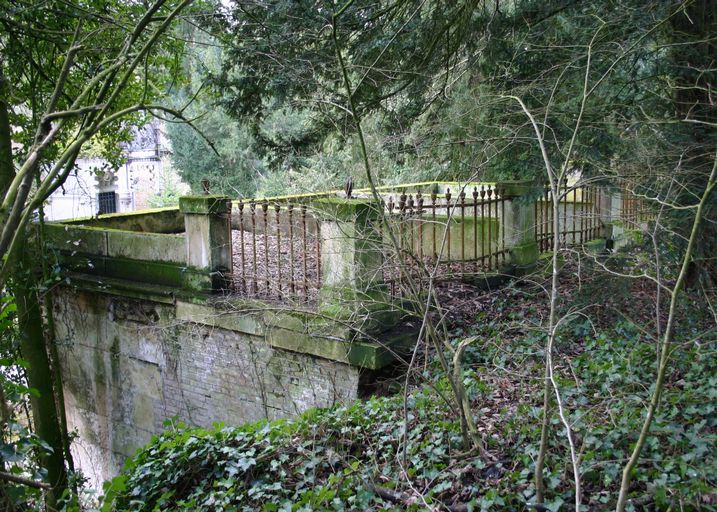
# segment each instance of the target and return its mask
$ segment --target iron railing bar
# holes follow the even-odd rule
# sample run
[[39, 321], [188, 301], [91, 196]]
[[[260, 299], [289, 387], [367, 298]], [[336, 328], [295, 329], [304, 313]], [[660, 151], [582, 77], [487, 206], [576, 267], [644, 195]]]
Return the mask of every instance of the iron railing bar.
[[268, 201], [264, 201], [262, 204], [263, 219], [264, 237], [264, 271], [265, 291], [267, 296], [271, 295], [270, 294], [269, 265], [269, 252], [268, 229]]
[[252, 278], [254, 290], [254, 294], [257, 295], [258, 293], [258, 274], [257, 255], [256, 232], [256, 203], [252, 202], [250, 205], [251, 212], [252, 226], [252, 235], [253, 273]]
[[302, 255], [303, 265], [303, 279], [304, 297], [308, 303], [308, 287], [307, 264], [307, 255], [308, 251], [307, 242], [307, 236], [306, 213], [307, 206], [303, 203], [301, 206], [302, 232], [303, 231], [302, 241], [303, 245]]
[[294, 205], [290, 202], [287, 207], [288, 212], [289, 234], [289, 262], [290, 274], [289, 278], [290, 282], [290, 292], [292, 296], [296, 294], [295, 280], [294, 269], [295, 262], [294, 255], [294, 222], [293, 213]]
[[276, 254], [277, 262], [277, 295], [280, 300], [282, 297], [282, 279], [281, 256], [282, 251], [281, 246], [281, 237], [280, 214], [281, 206], [276, 202], [274, 206], [276, 219], [275, 218], [276, 232], [277, 256]]

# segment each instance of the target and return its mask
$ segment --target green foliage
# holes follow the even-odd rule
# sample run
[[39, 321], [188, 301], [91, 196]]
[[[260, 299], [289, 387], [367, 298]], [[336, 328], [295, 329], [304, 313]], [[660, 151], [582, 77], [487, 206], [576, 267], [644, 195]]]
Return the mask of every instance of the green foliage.
[[[464, 381], [472, 401], [478, 425], [486, 430], [488, 447], [498, 460], [492, 461], [461, 452], [460, 428], [438, 393], [448, 393], [448, 382], [441, 379], [408, 394], [407, 466], [401, 465], [404, 427], [402, 397], [374, 398], [335, 408], [311, 410], [295, 421], [260, 422], [235, 428], [196, 429], [173, 423], [127, 464], [113, 509], [136, 511], [161, 510], [424, 510], [419, 493], [429, 505], [466, 503], [469, 510], [519, 510], [534, 498], [533, 465], [539, 442], [542, 388], [524, 375], [541, 372], [543, 337], [529, 333], [503, 339], [505, 324], [485, 321], [476, 333], [484, 340], [466, 350]], [[643, 408], [655, 370], [654, 343], [631, 324], [623, 323], [596, 333], [580, 322], [566, 324], [556, 350], [573, 355], [560, 365], [558, 380], [581, 451], [586, 503], [595, 510], [613, 507], [622, 465], [642, 423]], [[677, 502], [687, 509], [713, 510], [710, 504], [717, 494], [717, 400], [715, 339], [703, 339], [683, 344], [675, 356], [674, 371], [635, 480], [634, 497], [650, 496], [655, 510], [665, 510]], [[546, 473], [548, 510], [557, 510], [572, 500], [573, 488], [558, 419], [554, 417]], [[407, 501], [395, 502], [376, 492], [377, 487], [390, 490]], [[536, 312], [512, 310], [513, 319], [531, 320]]]
[[[40, 455], [51, 450], [49, 446], [35, 435], [28, 426], [28, 418], [26, 414], [29, 395], [38, 392], [27, 385], [24, 373], [27, 363], [19, 356], [19, 336], [16, 319], [16, 308], [13, 296], [3, 294], [0, 298], [0, 408], [0, 463], [2, 470], [14, 475], [41, 481], [46, 478], [46, 473], [38, 463]], [[15, 483], [3, 482], [0, 486], [0, 506], [4, 506], [8, 510], [14, 510], [23, 507], [39, 508], [42, 501], [42, 493], [37, 489]]]
[[[309, 0], [300, 2], [273, 2], [270, 7], [238, 1], [226, 19], [229, 48], [223, 61], [222, 73], [215, 78], [222, 88], [232, 93], [225, 96], [225, 101], [236, 116], [255, 116], [259, 119], [265, 118], [269, 110], [293, 104], [298, 100], [324, 102], [341, 99], [341, 73], [331, 32], [332, 15], [339, 11], [335, 4], [321, 0]], [[345, 8], [337, 20], [337, 40], [349, 60], [351, 76], [361, 84], [355, 88], [355, 100], [363, 113], [378, 109], [388, 110], [380, 99], [399, 97], [390, 108], [398, 120], [404, 112], [421, 110], [424, 103], [430, 96], [431, 76], [414, 73], [416, 69], [434, 69], [452, 57], [469, 29], [470, 10], [476, 3], [458, 3], [439, 1], [424, 3], [412, 0], [403, 0], [390, 5], [362, 0], [345, 4]], [[309, 106], [315, 112], [334, 117], [322, 123], [326, 129], [345, 117], [345, 112], [329, 103], [316, 103]], [[453, 38], [453, 43], [446, 43], [444, 39]], [[399, 30], [404, 37], [394, 37]], [[412, 101], [404, 101], [409, 93]]]
[[[593, 283], [588, 279], [582, 290], [565, 302], [576, 306], [575, 296], [589, 296], [597, 310], [591, 313], [589, 304], [577, 303], [585, 314], [569, 317], [561, 326], [555, 347], [556, 379], [580, 453], [584, 497], [595, 510], [613, 508], [623, 465], [637, 438], [656, 373], [656, 342], [640, 308], [648, 308], [647, 319], [654, 313], [654, 304], [644, 303], [644, 292], [635, 278], [602, 277]], [[714, 389], [717, 340], [714, 330], [714, 319], [699, 297], [685, 297], [679, 306], [678, 325], [667, 386], [647, 444], [635, 472], [632, 495], [657, 510], [669, 510], [679, 503], [687, 510], [714, 510], [717, 493], [717, 420]], [[474, 328], [486, 342], [466, 350], [465, 366], [478, 376], [497, 375], [502, 383], [505, 375], [541, 375], [545, 333], [526, 329], [539, 323], [542, 311], [521, 305], [521, 293], [505, 293], [492, 306], [494, 311], [507, 310], [508, 314], [497, 320], [483, 316]], [[523, 380], [515, 398], [518, 416], [501, 414], [501, 421], [506, 421], [497, 437], [499, 446], [514, 444], [521, 448], [513, 456], [522, 461], [523, 467], [516, 476], [515, 484], [528, 500], [532, 499], [532, 459], [538, 450], [542, 387]], [[554, 412], [545, 474], [551, 501], [570, 502], [573, 498], [569, 463], [566, 459], [567, 445], [560, 423]], [[614, 322], [621, 302], [613, 303], [607, 315], [606, 297], [617, 295], [633, 306], [623, 321]], [[607, 288], [596, 293], [599, 286]]]
[[243, 123], [232, 118], [217, 106], [218, 98], [205, 85], [206, 75], [218, 68], [222, 53], [214, 38], [190, 24], [181, 26], [180, 35], [190, 42], [185, 50], [182, 66], [188, 77], [187, 83], [181, 83], [170, 89], [173, 104], [192, 121], [191, 125], [178, 121], [167, 124], [167, 134], [172, 146], [172, 165], [179, 173], [183, 181], [189, 184], [194, 193], [202, 193], [202, 179], [208, 179], [213, 193], [226, 194], [232, 197], [252, 196], [256, 191], [257, 183], [265, 173], [265, 162], [254, 149], [255, 139]]
[[[238, 1], [223, 21], [225, 27], [216, 34], [226, 48], [221, 57], [221, 70], [207, 69], [199, 73], [209, 78], [227, 113], [253, 129], [257, 151], [266, 159], [270, 172], [257, 188], [278, 193], [315, 190], [326, 182], [340, 184], [350, 174], [357, 183], [364, 175], [362, 155], [355, 148], [353, 125], [347, 111], [336, 47], [331, 34], [332, 15], [338, 8], [321, 0], [301, 2], [275, 2], [268, 6]], [[426, 172], [411, 155], [415, 152], [414, 141], [405, 139], [414, 120], [434, 102], [448, 82], [459, 53], [471, 46], [471, 22], [490, 17], [491, 9], [477, 2], [425, 2], [402, 0], [396, 3], [350, 2], [337, 19], [337, 42], [348, 64], [348, 71], [354, 87], [353, 99], [361, 116], [370, 125], [367, 131], [375, 134], [369, 145], [372, 156], [380, 154], [378, 161], [372, 159], [379, 181], [393, 182], [399, 173]], [[326, 171], [325, 166], [340, 168], [339, 172]], [[451, 69], [443, 76], [446, 62]]]
[[[202, 191], [201, 181], [205, 178], [209, 180], [212, 193], [227, 194], [233, 197], [241, 197], [252, 196], [256, 190], [257, 182], [264, 173], [264, 163], [251, 148], [251, 138], [245, 128], [233, 121], [217, 110], [208, 113], [195, 123], [195, 128], [185, 124], [174, 123], [167, 126], [167, 134], [172, 144], [172, 163], [183, 180], [189, 184], [193, 192], [198, 193]], [[213, 143], [217, 153], [208, 145], [204, 137]], [[196, 105], [197, 112], [203, 107]]]
[[164, 169], [161, 175], [158, 177], [160, 181], [160, 188], [161, 192], [152, 196], [148, 200], [149, 208], [157, 208], [173, 206], [177, 206], [179, 202], [179, 197], [186, 193], [186, 186], [177, 182], [176, 176], [169, 169]]
[[[17, 160], [23, 159], [32, 145], [39, 119], [46, 113], [42, 110], [51, 97], [58, 80], [76, 29], [80, 26], [81, 46], [66, 77], [58, 102], [53, 111], [67, 110], [83, 91], [89, 81], [110, 64], [108, 57], [113, 56], [129, 40], [127, 31], [147, 10], [142, 3], [128, 2], [103, 2], [82, 6], [60, 1], [39, 5], [32, 2], [12, 2], [2, 1], [0, 11], [0, 23], [3, 27], [1, 76], [8, 89], [2, 100], [9, 102], [13, 141], [17, 143], [15, 154]], [[95, 143], [86, 149], [88, 154], [100, 156], [118, 164], [121, 158], [120, 142], [129, 141], [131, 125], [141, 120], [141, 114], [133, 114], [98, 132]], [[115, 112], [143, 100], [149, 104], [159, 96], [164, 78], [158, 74], [153, 76], [153, 87], [149, 88], [141, 73], [129, 77], [123, 92], [115, 97], [112, 105], [108, 105], [110, 112]], [[181, 40], [167, 39], [159, 42], [154, 52], [149, 52], [143, 67], [150, 73], [165, 73], [170, 76], [179, 74], [172, 56], [182, 45]], [[75, 135], [71, 130], [67, 130], [42, 154], [49, 162], [59, 154]], [[137, 46], [147, 41], [148, 33], [138, 33]], [[69, 122], [81, 123], [83, 117], [78, 115]]]
[[[326, 410], [312, 410], [296, 421], [261, 422], [236, 428], [192, 429], [177, 424], [156, 439], [127, 464], [125, 490], [115, 501], [114, 510], [157, 510], [167, 508], [188, 510], [422, 510], [419, 503], [405, 507], [385, 500], [376, 494], [374, 485], [401, 491], [405, 486], [400, 481], [401, 468], [396, 465], [403, 427], [400, 399], [375, 399]], [[457, 425], [447, 419], [445, 405], [427, 392], [414, 394], [410, 399], [408, 460], [411, 480], [425, 488], [427, 502], [435, 502], [464, 486], [466, 498], [476, 497], [476, 484], [471, 481], [483, 466], [467, 462], [457, 479], [449, 470], [452, 457], [456, 457], [460, 438]]]

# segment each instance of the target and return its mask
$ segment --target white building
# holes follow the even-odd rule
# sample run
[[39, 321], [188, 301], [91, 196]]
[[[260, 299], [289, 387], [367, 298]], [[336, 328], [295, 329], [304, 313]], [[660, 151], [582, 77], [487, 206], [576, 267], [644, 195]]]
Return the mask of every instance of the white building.
[[115, 170], [105, 160], [98, 158], [83, 158], [76, 161], [75, 169], [71, 172], [63, 186], [54, 192], [45, 207], [45, 215], [48, 220], [58, 220], [94, 216], [98, 214], [131, 211], [150, 207], [150, 198], [163, 192], [167, 186], [178, 186], [183, 190], [187, 189], [170, 166], [168, 144], [159, 121], [154, 120], [143, 127], [134, 129], [134, 139], [126, 146], [127, 158], [126, 163]]

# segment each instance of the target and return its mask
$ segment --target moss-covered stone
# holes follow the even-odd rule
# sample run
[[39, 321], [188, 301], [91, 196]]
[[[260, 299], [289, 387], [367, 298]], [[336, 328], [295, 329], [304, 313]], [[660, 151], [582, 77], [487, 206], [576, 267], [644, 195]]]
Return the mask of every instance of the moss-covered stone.
[[[139, 232], [156, 233], [177, 233], [183, 231], [184, 225], [183, 216], [180, 212], [178, 207], [166, 207], [168, 208], [149, 209], [120, 213], [100, 215], [95, 217], [84, 217], [58, 223], [60, 225], [65, 225], [115, 229]], [[46, 226], [52, 225], [49, 222]]]
[[177, 301], [176, 308], [176, 319], [182, 321], [189, 321], [226, 329], [237, 332], [260, 336], [265, 334], [265, 324], [262, 313], [250, 311], [231, 311], [211, 305], [205, 304], [199, 304], [183, 301]]
[[45, 239], [49, 246], [60, 251], [73, 255], [78, 254], [118, 257], [135, 260], [141, 260], [179, 264], [184, 265], [186, 260], [186, 253], [184, 236], [175, 234], [151, 233], [96, 227], [79, 226], [60, 224], [46, 224], [45, 229]]
[[348, 287], [337, 287], [323, 286], [320, 291], [321, 297], [318, 309], [319, 315], [323, 318], [349, 326], [353, 326], [365, 333], [376, 333], [390, 328], [397, 323], [400, 318], [400, 313], [391, 300], [385, 284], [365, 292], [360, 292]]
[[63, 251], [67, 251], [71, 253], [81, 253], [103, 255], [107, 255], [107, 233], [105, 229], [91, 228], [62, 224], [55, 224], [47, 223], [44, 228], [44, 236], [46, 243], [51, 247]]
[[510, 261], [515, 267], [518, 273], [521, 273], [534, 267], [539, 257], [539, 250], [537, 242], [533, 241], [513, 246], [510, 250]]
[[[182, 300], [177, 302], [176, 316], [177, 320], [190, 321], [238, 332], [265, 337], [270, 346], [366, 368], [376, 369], [384, 366], [394, 360], [394, 349], [401, 351], [413, 341], [413, 334], [405, 331], [400, 334], [396, 333], [383, 337], [381, 344], [362, 339], [368, 332], [367, 326], [357, 323], [345, 322], [314, 313], [286, 310], [277, 310], [261, 313], [250, 307], [244, 311], [238, 310], [226, 311], [227, 304], [210, 305], [206, 304], [201, 305]], [[383, 323], [384, 330], [389, 327], [389, 323]], [[366, 317], [372, 320], [376, 317]], [[406, 337], [410, 334], [410, 340]]]
[[[209, 277], [210, 285], [209, 289], [217, 291], [226, 289], [228, 284], [226, 276], [231, 270], [232, 260], [232, 242], [229, 228], [230, 216], [226, 214], [230, 203], [227, 198], [218, 196], [180, 197], [180, 206], [185, 214], [185, 237], [186, 259], [187, 265], [194, 268], [203, 270]], [[205, 285], [202, 278], [200, 283], [190, 284], [193, 289], [199, 289]]]
[[225, 196], [204, 195], [200, 196], [185, 196], [180, 198], [179, 203], [179, 209], [182, 214], [202, 214], [206, 215], [213, 214], [220, 214], [229, 212], [231, 201]]
[[186, 265], [186, 254], [185, 239], [183, 235], [148, 233], [139, 233], [128, 231], [108, 230], [106, 234], [107, 240], [107, 255], [111, 256], [158, 262], [167, 262], [182, 265]]
[[99, 255], [69, 255], [60, 255], [60, 264], [65, 271], [78, 272], [85, 274], [115, 278], [178, 288], [182, 288], [183, 277], [186, 267], [180, 265], [123, 258], [116, 258]]
[[74, 273], [66, 275], [66, 284], [76, 289], [81, 290], [121, 296], [131, 298], [146, 300], [154, 302], [171, 304], [175, 302], [176, 290], [162, 285], [158, 285], [128, 281], [123, 279], [118, 279], [103, 277], [98, 279], [96, 276]]
[[527, 196], [537, 188], [535, 182], [531, 180], [503, 180], [495, 184], [496, 189], [498, 189], [502, 195], [503, 198], [513, 198], [521, 196]]
[[374, 201], [363, 199], [347, 199], [336, 197], [319, 198], [312, 202], [312, 206], [319, 217], [330, 220], [343, 221], [353, 221], [359, 223], [364, 223], [369, 219], [379, 219], [381, 211], [381, 206], [376, 205]]
[[267, 332], [267, 340], [270, 345], [277, 348], [313, 355], [368, 369], [378, 369], [393, 361], [394, 357], [386, 345], [382, 345], [353, 340], [338, 339], [334, 337], [322, 337], [315, 335], [311, 336], [294, 331], [276, 327]]
[[202, 269], [196, 269], [187, 267], [183, 269], [180, 286], [183, 289], [201, 293], [210, 293], [213, 289], [213, 284], [212, 277]]
[[306, 315], [299, 313], [293, 313], [277, 310], [264, 313], [263, 320], [267, 326], [267, 329], [282, 328], [280, 329], [290, 330], [301, 333], [306, 333]]

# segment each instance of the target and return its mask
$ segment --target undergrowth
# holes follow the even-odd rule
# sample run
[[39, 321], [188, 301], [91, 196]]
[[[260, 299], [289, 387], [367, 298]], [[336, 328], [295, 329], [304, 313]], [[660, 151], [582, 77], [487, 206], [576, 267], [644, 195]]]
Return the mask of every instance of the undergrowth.
[[[450, 395], [447, 382], [429, 365], [423, 375], [423, 384], [410, 389], [405, 409], [402, 396], [374, 398], [332, 408], [311, 410], [296, 420], [252, 423], [240, 427], [188, 428], [176, 422], [129, 461], [123, 475], [108, 483], [104, 510], [131, 511], [178, 510], [276, 511], [483, 510], [572, 510], [573, 486], [563, 428], [553, 410], [550, 443], [545, 472], [547, 498], [543, 507], [534, 506], [533, 468], [540, 435], [544, 334], [540, 327], [545, 303], [530, 290], [516, 288], [485, 296], [486, 307], [475, 307], [473, 322], [452, 332], [453, 343], [472, 335], [477, 339], [464, 353], [464, 376], [477, 426], [490, 454], [483, 458], [461, 446], [460, 425], [444, 397]], [[598, 293], [611, 294], [588, 280], [576, 287], [565, 313], [579, 306], [582, 313], [565, 322], [555, 345], [556, 375], [579, 449], [584, 492], [582, 510], [606, 510], [614, 507], [622, 467], [637, 437], [655, 374], [656, 347], [651, 328], [634, 320], [650, 318], [649, 289], [638, 282], [618, 282], [620, 293], [610, 295], [611, 303], [595, 300]], [[717, 343], [711, 317], [694, 314], [682, 314], [681, 329], [674, 345], [668, 383], [648, 441], [633, 480], [629, 510], [717, 510]], [[686, 298], [682, 309], [699, 308], [699, 298]]]

